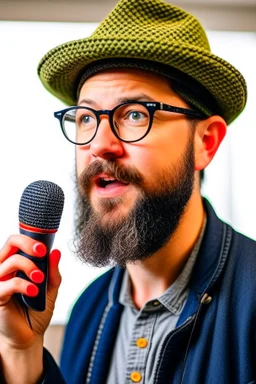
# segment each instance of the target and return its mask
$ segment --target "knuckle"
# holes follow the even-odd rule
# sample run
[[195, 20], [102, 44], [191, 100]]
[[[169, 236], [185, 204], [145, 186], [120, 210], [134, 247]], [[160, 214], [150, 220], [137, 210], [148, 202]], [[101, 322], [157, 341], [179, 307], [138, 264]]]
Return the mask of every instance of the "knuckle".
[[8, 244], [12, 244], [13, 242], [14, 235], [9, 235], [11, 236], [8, 236], [6, 243]]
[[16, 237], [17, 239], [17, 235], [11, 234], [13, 235], [9, 235], [6, 242], [7, 244], [11, 244], [11, 245], [15, 244], [16, 239], [15, 241]]
[[5, 302], [6, 300], [6, 298], [10, 298], [13, 294], [20, 292], [22, 292], [22, 286], [21, 282], [18, 281], [16, 281], [20, 279], [12, 278], [5, 281], [1, 282], [0, 283], [0, 302]]
[[25, 291], [27, 284], [28, 284], [26, 280], [23, 279], [18, 277], [15, 277], [10, 280], [9, 280], [12, 286], [12, 292], [15, 293], [23, 293]]
[[17, 240], [15, 240], [17, 236], [15, 235], [10, 235], [6, 241], [3, 246], [0, 250], [0, 262], [4, 261], [6, 259], [11, 255], [17, 252], [18, 248], [17, 244]]
[[13, 252], [19, 248], [20, 242], [20, 235], [15, 234], [11, 234], [7, 239], [7, 240], [4, 246], [8, 251], [13, 250]]

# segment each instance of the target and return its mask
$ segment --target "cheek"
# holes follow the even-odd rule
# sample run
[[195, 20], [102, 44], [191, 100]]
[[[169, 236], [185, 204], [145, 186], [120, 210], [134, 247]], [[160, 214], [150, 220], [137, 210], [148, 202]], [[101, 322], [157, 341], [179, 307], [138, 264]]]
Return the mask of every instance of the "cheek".
[[144, 144], [144, 146], [142, 142], [141, 144], [137, 143], [137, 147], [129, 151], [129, 157], [131, 162], [145, 177], [150, 178], [158, 173], [162, 173], [164, 168], [168, 168], [173, 164], [175, 164], [181, 155], [184, 151], [184, 147], [185, 143], [170, 141], [170, 137], [167, 137], [163, 140], [152, 140], [151, 143]]
[[133, 166], [142, 174], [144, 181], [147, 185], [155, 184], [157, 179], [157, 175], [162, 172], [163, 169], [172, 161], [163, 153], [163, 149], [164, 148], [160, 149], [154, 145], [147, 146], [139, 145], [139, 147], [137, 142], [137, 147], [129, 151], [129, 154], [127, 164]]
[[163, 139], [155, 138], [150, 143], [137, 145], [137, 148], [129, 151], [130, 162], [140, 171], [148, 188], [156, 186], [160, 179], [162, 179], [166, 172], [169, 172], [172, 167], [176, 168], [187, 147], [188, 141], [188, 136], [181, 137], [181, 135], [173, 136], [168, 135]]

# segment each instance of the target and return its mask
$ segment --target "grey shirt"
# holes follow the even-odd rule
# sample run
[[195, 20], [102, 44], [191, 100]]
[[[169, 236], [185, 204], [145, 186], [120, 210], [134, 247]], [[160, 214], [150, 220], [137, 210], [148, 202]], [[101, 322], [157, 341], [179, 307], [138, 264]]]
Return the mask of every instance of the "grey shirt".
[[156, 298], [147, 302], [140, 310], [135, 307], [130, 294], [130, 280], [127, 270], [125, 273], [120, 294], [119, 302], [124, 305], [124, 307], [111, 360], [110, 368], [107, 381], [107, 384], [130, 384], [136, 382], [147, 384], [153, 383], [154, 374], [161, 349], [162, 342], [170, 331], [175, 328], [180, 314], [185, 304], [189, 290], [189, 282], [192, 270], [196, 259], [203, 235], [205, 227], [205, 222], [201, 233], [186, 264], [181, 273], [175, 281], [163, 294]]

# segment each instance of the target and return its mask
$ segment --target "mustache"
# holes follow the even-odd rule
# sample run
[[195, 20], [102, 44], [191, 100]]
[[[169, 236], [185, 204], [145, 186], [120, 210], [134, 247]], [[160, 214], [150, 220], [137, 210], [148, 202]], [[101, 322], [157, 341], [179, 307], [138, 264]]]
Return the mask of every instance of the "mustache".
[[87, 166], [86, 167], [78, 178], [78, 185], [80, 190], [83, 195], [87, 195], [89, 188], [90, 188], [91, 180], [101, 173], [105, 173], [121, 182], [126, 183], [126, 184], [131, 183], [138, 186], [142, 186], [143, 178], [140, 172], [133, 166], [125, 166], [115, 161], [103, 160], [104, 161], [96, 160]]

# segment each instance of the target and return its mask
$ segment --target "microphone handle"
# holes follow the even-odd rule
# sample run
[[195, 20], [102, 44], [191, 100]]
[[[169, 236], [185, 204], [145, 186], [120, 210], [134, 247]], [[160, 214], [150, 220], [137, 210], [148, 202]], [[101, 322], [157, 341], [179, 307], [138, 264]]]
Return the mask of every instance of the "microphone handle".
[[[20, 228], [20, 233], [28, 236], [45, 244], [47, 248], [47, 254], [43, 257], [34, 257], [27, 254], [19, 250], [17, 253], [33, 261], [39, 269], [43, 272], [45, 277], [43, 283], [36, 284], [39, 289], [39, 294], [35, 297], [30, 297], [23, 294], [17, 294], [18, 301], [23, 305], [27, 306], [30, 309], [41, 312], [45, 310], [46, 304], [46, 296], [48, 277], [48, 272], [49, 254], [53, 244], [55, 233], [46, 233], [34, 232], [30, 231]], [[31, 281], [27, 275], [22, 271], [18, 271], [17, 276], [22, 278], [28, 281]]]

